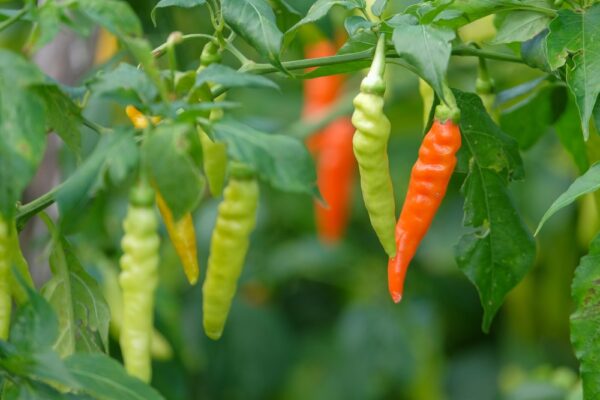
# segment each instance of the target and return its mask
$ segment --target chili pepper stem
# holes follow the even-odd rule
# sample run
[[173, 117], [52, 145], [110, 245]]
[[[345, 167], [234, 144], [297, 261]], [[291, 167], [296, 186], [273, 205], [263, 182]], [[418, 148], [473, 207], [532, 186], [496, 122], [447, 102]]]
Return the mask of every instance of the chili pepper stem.
[[436, 107], [435, 114], [435, 118], [441, 122], [446, 122], [447, 120], [451, 120], [456, 123], [460, 118], [460, 110], [456, 104], [456, 100], [452, 91], [446, 83], [443, 83], [443, 87], [444, 101]]
[[361, 83], [361, 91], [381, 95], [385, 92], [385, 83], [383, 79], [383, 75], [385, 71], [386, 60], [385, 47], [385, 34], [381, 33], [379, 37], [375, 50], [374, 58], [368, 73]]

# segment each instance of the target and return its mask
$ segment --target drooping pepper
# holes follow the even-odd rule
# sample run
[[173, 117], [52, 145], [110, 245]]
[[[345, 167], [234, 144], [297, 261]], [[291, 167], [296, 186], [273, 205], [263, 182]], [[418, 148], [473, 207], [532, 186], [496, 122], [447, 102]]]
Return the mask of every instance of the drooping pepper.
[[383, 33], [379, 38], [373, 63], [368, 74], [361, 83], [360, 92], [354, 99], [355, 110], [352, 117], [352, 122], [356, 129], [353, 141], [354, 152], [359, 166], [361, 181], [361, 187], [365, 204], [373, 227], [382, 245], [389, 256], [394, 256], [396, 251], [394, 236], [395, 214], [395, 203], [387, 152], [387, 145], [391, 129], [389, 121], [383, 112], [385, 84], [383, 77], [385, 66], [385, 39]]
[[157, 190], [156, 200], [157, 205], [170, 238], [173, 244], [184, 269], [184, 272], [190, 284], [194, 285], [197, 281], [199, 276], [199, 271], [197, 247], [195, 230], [192, 217], [190, 213], [186, 213], [180, 220], [175, 221], [171, 211], [163, 198]]
[[[343, 235], [348, 222], [352, 186], [354, 178], [355, 164], [352, 145], [354, 129], [349, 117], [340, 117], [322, 130], [310, 136], [306, 143], [316, 159], [317, 175], [317, 183], [321, 194], [327, 205], [315, 201], [315, 210], [317, 229], [320, 239], [327, 243], [334, 243], [340, 240]], [[304, 81], [304, 105], [303, 114], [305, 118], [310, 118], [326, 112], [338, 99], [343, 81], [342, 75], [330, 75]], [[305, 53], [308, 58], [319, 58], [333, 55], [337, 52], [334, 44], [325, 38], [306, 46]]]
[[[227, 149], [225, 143], [212, 140], [201, 127], [198, 127], [203, 153], [203, 168], [207, 179], [210, 192], [213, 196], [220, 196], [225, 182], [227, 162]], [[221, 58], [220, 48], [214, 42], [210, 41], [204, 47], [201, 53], [199, 72], [211, 64], [220, 62]], [[210, 121], [216, 121], [221, 119], [223, 113], [221, 109], [215, 109], [210, 112]], [[223, 100], [225, 93], [216, 99]]]
[[[193, 285], [197, 282], [199, 275], [199, 268], [197, 250], [197, 246], [195, 230], [191, 213], [187, 213], [180, 219], [175, 222], [171, 211], [166, 203], [160, 193], [156, 189], [156, 201], [170, 239], [174, 246], [177, 254], [180, 260], [189, 283]], [[148, 118], [133, 106], [126, 106], [126, 113], [135, 127], [139, 129], [145, 129], [149, 123]], [[151, 117], [152, 123], [157, 123], [161, 120], [157, 117]]]
[[[418, 161], [414, 164], [411, 174], [408, 189], [401, 213], [396, 226], [396, 235], [397, 251], [395, 257], [390, 258], [388, 265], [388, 278], [389, 290], [394, 302], [398, 303], [402, 298], [405, 277], [408, 267], [429, 227], [445, 195], [448, 185], [456, 164], [456, 154], [461, 145], [461, 136], [458, 124], [451, 119], [440, 118], [436, 109], [436, 117], [431, 128], [424, 138], [419, 150]], [[442, 109], [446, 106], [438, 106], [438, 110]]]
[[[115, 269], [110, 265], [102, 265], [101, 269], [102, 277], [102, 291], [110, 309], [111, 316], [110, 325], [110, 332], [112, 336], [118, 339], [121, 335], [123, 323], [123, 296], [119, 284], [118, 275]], [[167, 360], [172, 358], [173, 352], [171, 346], [165, 337], [159, 331], [153, 329], [150, 342], [150, 353], [153, 358], [159, 360]]]
[[153, 329], [154, 294], [158, 281], [159, 248], [160, 240], [157, 231], [158, 224], [154, 209], [154, 203], [155, 193], [148, 184], [142, 182], [132, 189], [127, 214], [123, 224], [124, 234], [121, 243], [123, 254], [120, 260], [121, 271], [119, 279], [123, 297], [123, 316], [120, 343], [126, 369], [132, 375], [144, 381], [149, 382], [151, 377], [151, 340]]
[[218, 208], [218, 213], [215, 227], [212, 234], [208, 264], [207, 274], [203, 287], [203, 324], [206, 335], [210, 338], [216, 340], [221, 337], [237, 286], [249, 245], [250, 235], [255, 226], [259, 194], [258, 184], [252, 171], [242, 165], [232, 163], [230, 179], [224, 191], [224, 198]]

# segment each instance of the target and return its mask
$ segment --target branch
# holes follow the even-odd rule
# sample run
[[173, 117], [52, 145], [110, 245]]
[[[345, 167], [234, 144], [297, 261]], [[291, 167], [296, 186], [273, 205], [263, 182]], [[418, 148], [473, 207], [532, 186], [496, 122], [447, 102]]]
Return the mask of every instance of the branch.
[[[295, 70], [341, 64], [358, 61], [368, 61], [372, 59], [373, 50], [362, 51], [362, 52], [309, 59], [295, 60], [282, 62], [283, 67], [287, 70]], [[472, 56], [516, 63], [525, 63], [521, 58], [510, 54], [483, 50], [466, 46], [457, 47], [452, 50], [452, 55], [459, 56]], [[255, 63], [242, 68], [241, 71], [257, 74], [266, 74], [281, 71], [272, 65], [267, 63]], [[400, 57], [394, 52], [388, 52], [385, 57], [394, 59]]]
[[17, 230], [21, 231], [29, 219], [54, 203], [56, 199], [55, 197], [57, 192], [62, 186], [62, 184], [51, 189], [50, 191], [43, 195], [26, 204], [17, 207], [16, 220]]
[[[360, 52], [317, 58], [286, 61], [281, 63], [284, 69], [290, 71], [297, 70], [363, 61], [370, 61], [373, 55], [374, 49]], [[476, 48], [465, 46], [461, 46], [452, 49], [452, 55], [459, 56], [471, 56], [496, 60], [523, 64], [525, 63], [522, 58], [510, 54], [492, 51], [483, 50]], [[270, 64], [266, 63], [250, 63], [241, 67], [238, 71], [260, 75], [265, 74], [280, 72], [281, 70]], [[395, 52], [388, 51], [386, 55], [386, 59], [392, 59], [394, 63], [398, 64], [416, 73], [417, 71], [408, 64], [403, 62]], [[213, 89], [212, 93], [214, 97], [222, 94], [227, 91], [226, 87], [218, 86]]]
[[28, 13], [30, 9], [30, 5], [26, 5], [9, 18], [3, 21], [0, 25], [0, 32], [6, 29], [11, 26], [15, 23], [19, 21], [22, 17]]

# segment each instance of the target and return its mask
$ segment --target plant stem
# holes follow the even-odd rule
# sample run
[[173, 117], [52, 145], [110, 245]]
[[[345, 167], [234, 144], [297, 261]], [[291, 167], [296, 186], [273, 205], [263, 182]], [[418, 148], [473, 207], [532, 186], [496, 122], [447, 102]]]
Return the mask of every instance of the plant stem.
[[28, 13], [30, 9], [30, 5], [27, 5], [22, 8], [15, 14], [11, 17], [0, 23], [0, 32], [6, 29], [11, 26], [15, 23], [19, 21], [22, 17]]
[[[355, 61], [366, 61], [371, 59], [373, 51], [367, 50], [362, 52], [309, 59], [295, 60], [282, 62], [283, 67], [288, 70], [294, 70], [333, 65], [342, 64]], [[509, 54], [483, 50], [465, 46], [461, 46], [452, 50], [452, 54], [456, 56], [471, 56], [516, 63], [525, 63], [520, 57]], [[244, 68], [242, 71], [257, 74], [266, 74], [281, 71], [270, 64], [264, 63], [255, 63]], [[387, 58], [398, 58], [398, 54], [389, 52], [386, 55]]]
[[[213, 36], [199, 33], [192, 34], [182, 35], [178, 44], [191, 39], [200, 39], [198, 38], [214, 41], [215, 39]], [[168, 41], [153, 49], [152, 54], [155, 58], [159, 58], [165, 54], [169, 45]]]
[[515, 63], [519, 63], [523, 64], [525, 63], [522, 58], [510, 54], [484, 50], [472, 47], [466, 46], [458, 46], [452, 50], [452, 55], [457, 56], [472, 56], [482, 58]]
[[254, 62], [250, 60], [238, 49], [234, 46], [232, 42], [227, 41], [225, 48], [227, 50], [241, 62], [242, 66], [244, 66], [253, 64]]
[[22, 205], [17, 208], [16, 219], [17, 230], [21, 231], [29, 219], [54, 203], [56, 199], [56, 194], [62, 186], [62, 184], [53, 188], [48, 192], [41, 196], [26, 204]]
[[104, 134], [110, 131], [110, 129], [106, 128], [95, 123], [85, 118], [82, 118], [82, 124], [92, 130], [99, 134]]
[[555, 16], [557, 15], [557, 11], [551, 8], [542, 7], [530, 5], [520, 5], [520, 6], [512, 8], [507, 8], [506, 11], [511, 10], [526, 11], [530, 11], [545, 14], [549, 16]]

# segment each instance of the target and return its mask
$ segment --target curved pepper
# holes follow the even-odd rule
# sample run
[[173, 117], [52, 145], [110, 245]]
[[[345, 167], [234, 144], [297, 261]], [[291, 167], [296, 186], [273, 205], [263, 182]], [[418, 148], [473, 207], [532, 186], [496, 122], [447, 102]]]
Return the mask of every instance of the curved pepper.
[[212, 234], [209, 260], [206, 279], [203, 286], [203, 323], [206, 334], [209, 338], [216, 340], [221, 337], [237, 286], [237, 282], [241, 273], [248, 247], [250, 235], [256, 224], [256, 214], [258, 206], [259, 188], [255, 178], [242, 172], [238, 173], [236, 168], [232, 167], [232, 175], [224, 192], [224, 198], [218, 208], [218, 213], [215, 227]]
[[456, 154], [461, 145], [461, 135], [458, 125], [449, 119], [445, 123], [435, 119], [430, 130], [425, 136], [419, 150], [418, 160], [413, 167], [406, 196], [402, 210], [396, 226], [396, 235], [397, 249], [396, 256], [390, 259], [388, 265], [388, 276], [389, 290], [394, 302], [398, 303], [402, 298], [405, 276], [409, 265], [416, 252], [418, 246], [425, 235], [445, 195], [448, 185], [456, 164]]

